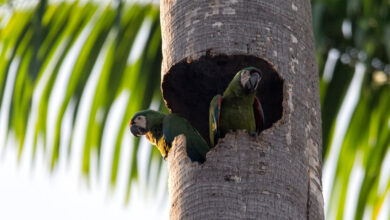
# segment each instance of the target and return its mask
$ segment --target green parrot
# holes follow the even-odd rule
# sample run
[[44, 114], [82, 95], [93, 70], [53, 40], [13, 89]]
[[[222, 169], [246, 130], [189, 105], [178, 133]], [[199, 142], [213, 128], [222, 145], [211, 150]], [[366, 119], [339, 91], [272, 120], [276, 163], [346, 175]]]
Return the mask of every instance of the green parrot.
[[209, 150], [209, 147], [205, 140], [202, 138], [198, 132], [186, 119], [174, 114], [164, 114], [160, 112], [151, 110], [145, 110], [137, 113], [133, 116], [129, 124], [131, 133], [135, 136], [145, 135], [151, 144], [156, 145], [164, 159], [167, 158], [172, 143], [175, 137], [182, 134], [186, 137], [186, 142], [187, 154], [192, 162], [196, 161], [201, 163], [205, 162], [206, 154]]
[[246, 130], [251, 134], [258, 134], [263, 129], [264, 123], [264, 114], [260, 102], [256, 96], [256, 90], [261, 78], [261, 71], [254, 67], [248, 67], [239, 71], [232, 80], [222, 95], [216, 95], [210, 103], [209, 120], [210, 143], [212, 147], [216, 144], [219, 138], [223, 138], [228, 131], [233, 131], [241, 129]]

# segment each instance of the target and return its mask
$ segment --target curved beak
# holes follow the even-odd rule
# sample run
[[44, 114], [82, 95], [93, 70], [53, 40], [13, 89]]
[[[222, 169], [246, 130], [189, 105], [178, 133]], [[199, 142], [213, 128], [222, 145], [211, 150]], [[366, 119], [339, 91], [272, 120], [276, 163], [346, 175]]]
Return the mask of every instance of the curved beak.
[[145, 134], [146, 132], [147, 134], [147, 130], [143, 128], [133, 124], [134, 125], [131, 125], [132, 123], [129, 124], [132, 126], [130, 126], [130, 130], [133, 135], [137, 137], [138, 137]]
[[245, 89], [248, 93], [252, 93], [256, 90], [259, 83], [261, 79], [260, 74], [257, 72], [253, 72], [250, 77], [248, 81], [245, 85]]

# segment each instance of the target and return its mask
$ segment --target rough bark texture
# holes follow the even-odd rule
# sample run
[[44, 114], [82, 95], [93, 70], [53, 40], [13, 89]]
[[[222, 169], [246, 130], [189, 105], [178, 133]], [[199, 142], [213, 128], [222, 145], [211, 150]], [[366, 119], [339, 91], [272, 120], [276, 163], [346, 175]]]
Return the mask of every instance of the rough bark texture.
[[[177, 137], [168, 159], [169, 167], [169, 183], [171, 206], [170, 219], [307, 219], [307, 178], [297, 178], [295, 170], [305, 170], [305, 163], [296, 163], [290, 159], [290, 152], [278, 152], [275, 140], [270, 141], [261, 141], [262, 137], [251, 137], [244, 131], [238, 131], [227, 135], [218, 145], [207, 154], [207, 160], [204, 164], [192, 163], [186, 156], [184, 135]], [[311, 219], [320, 219], [318, 215]], [[267, 130], [263, 135], [270, 135]], [[290, 166], [285, 166], [286, 162]]]
[[[274, 1], [258, 0], [161, 0], [161, 17], [163, 44], [163, 62], [162, 66], [163, 82], [163, 95], [168, 107], [174, 112], [180, 113], [192, 122], [197, 121], [200, 128], [209, 122], [202, 112], [207, 111], [207, 98], [199, 98], [197, 102], [182, 108], [178, 108], [180, 97], [193, 98], [176, 84], [202, 80], [220, 66], [225, 66], [226, 62], [213, 62], [209, 66], [205, 66], [203, 75], [193, 74], [186, 75], [187, 69], [172, 71], [180, 62], [194, 63], [202, 59], [212, 59], [216, 56], [226, 56], [227, 62], [251, 64], [250, 59], [242, 61], [228, 58], [236, 55], [259, 58], [258, 63], [265, 62], [272, 66], [283, 80], [283, 102], [282, 117], [268, 129], [262, 132], [259, 137], [253, 138], [241, 132], [227, 135], [215, 148], [208, 153], [206, 162], [201, 165], [191, 163], [184, 153], [185, 142], [182, 138], [174, 144], [168, 159], [169, 167], [169, 188], [171, 200], [171, 219], [324, 219], [321, 183], [321, 129], [318, 81], [311, 21], [311, 8], [309, 0], [278, 0]], [[236, 70], [232, 70], [225, 75], [219, 71], [220, 82], [229, 79]], [[208, 90], [216, 84], [205, 83], [205, 88], [193, 88], [197, 90]], [[270, 67], [257, 66], [255, 61], [253, 65], [265, 70]], [[199, 104], [201, 113], [194, 110]], [[276, 74], [271, 71], [266, 74]]]

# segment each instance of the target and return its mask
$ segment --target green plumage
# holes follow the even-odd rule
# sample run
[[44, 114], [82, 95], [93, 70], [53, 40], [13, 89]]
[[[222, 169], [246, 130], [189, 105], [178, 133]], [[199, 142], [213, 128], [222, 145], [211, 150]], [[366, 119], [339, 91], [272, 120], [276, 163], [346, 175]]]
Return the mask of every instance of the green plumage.
[[[147, 138], [152, 144], [157, 146], [163, 157], [166, 158], [171, 148], [172, 143], [175, 137], [182, 134], [186, 137], [187, 154], [192, 161], [197, 161], [203, 163], [205, 160], [209, 147], [205, 140], [202, 138], [198, 132], [186, 119], [174, 114], [164, 114], [156, 111], [150, 110], [146, 110], [137, 113], [134, 115], [132, 120], [139, 116], [146, 116], [146, 132], [145, 134]], [[131, 126], [135, 126], [133, 122]]]
[[[223, 138], [228, 131], [246, 130], [250, 133], [258, 132], [262, 129], [263, 119], [263, 114], [260, 103], [256, 97], [256, 91], [257, 85], [260, 81], [259, 70], [253, 67], [249, 67], [238, 72], [232, 80], [222, 95], [216, 95], [212, 100], [210, 104], [209, 124], [210, 134], [210, 141], [212, 146], [216, 145], [218, 138]], [[250, 78], [245, 86], [241, 84], [241, 75], [244, 71], [248, 71]], [[259, 78], [256, 80], [251, 78], [257, 78], [252, 74], [256, 72]]]

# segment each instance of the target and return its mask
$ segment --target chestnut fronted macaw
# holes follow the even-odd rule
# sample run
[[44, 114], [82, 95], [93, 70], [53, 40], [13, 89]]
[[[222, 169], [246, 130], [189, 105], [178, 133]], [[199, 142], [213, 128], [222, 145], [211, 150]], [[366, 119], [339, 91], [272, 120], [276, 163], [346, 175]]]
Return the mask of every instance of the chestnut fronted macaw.
[[186, 149], [188, 157], [190, 158], [192, 162], [196, 161], [202, 163], [205, 161], [206, 153], [210, 150], [208, 145], [198, 132], [186, 119], [175, 114], [165, 114], [152, 110], [145, 110], [137, 113], [133, 116], [130, 122], [130, 130], [133, 135], [138, 137], [144, 134], [151, 144], [156, 145], [164, 158], [166, 158], [171, 148], [172, 143], [175, 137], [182, 134], [186, 137]]
[[219, 138], [223, 138], [229, 131], [242, 130], [247, 130], [249, 134], [258, 134], [263, 129], [264, 123], [264, 114], [260, 102], [256, 96], [256, 90], [261, 79], [261, 71], [254, 67], [248, 67], [239, 71], [232, 80], [222, 95], [215, 95], [210, 104], [209, 119], [210, 142], [212, 147], [216, 144]]

